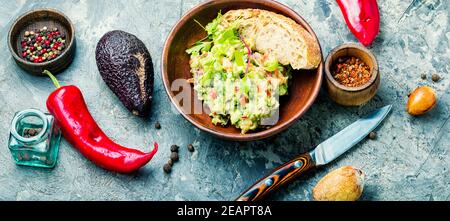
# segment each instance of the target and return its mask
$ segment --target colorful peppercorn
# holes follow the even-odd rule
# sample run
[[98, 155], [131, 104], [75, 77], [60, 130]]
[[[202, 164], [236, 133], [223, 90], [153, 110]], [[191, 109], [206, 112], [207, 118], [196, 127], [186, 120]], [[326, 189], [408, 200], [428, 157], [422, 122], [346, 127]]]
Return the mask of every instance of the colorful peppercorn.
[[432, 76], [432, 81], [434, 82], [438, 82], [440, 80], [440, 76], [436, 73], [435, 72]]
[[37, 63], [41, 63], [50, 60], [52, 60], [59, 56], [65, 48], [65, 35], [60, 33], [59, 28], [49, 28], [45, 27], [32, 31], [25, 31], [24, 36], [21, 42], [21, 57], [31, 62]]
[[158, 122], [155, 123], [155, 128], [157, 129], [161, 129], [161, 124]]
[[165, 173], [170, 173], [172, 169], [172, 166], [171, 165], [166, 163], [165, 165], [164, 163], [163, 169]]
[[193, 145], [194, 144], [190, 144], [187, 146], [188, 150], [188, 151], [193, 152], [195, 151], [195, 149]]
[[425, 80], [426, 78], [426, 74], [424, 73], [421, 74], [421, 79]]
[[170, 158], [172, 161], [173, 162], [177, 162], [179, 160], [179, 156], [177, 152], [172, 152], [170, 156]]
[[376, 139], [377, 135], [378, 134], [374, 131], [373, 131], [369, 133], [369, 139], [374, 140]]
[[171, 146], [170, 149], [171, 152], [178, 152], [179, 148], [179, 146], [174, 144], [174, 145]]

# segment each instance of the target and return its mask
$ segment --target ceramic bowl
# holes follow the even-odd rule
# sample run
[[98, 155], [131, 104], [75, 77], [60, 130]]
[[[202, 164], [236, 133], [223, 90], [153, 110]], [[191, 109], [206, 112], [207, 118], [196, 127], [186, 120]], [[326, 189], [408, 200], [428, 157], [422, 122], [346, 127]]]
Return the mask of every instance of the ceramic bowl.
[[322, 80], [323, 65], [322, 61], [318, 68], [313, 70], [294, 71], [289, 88], [289, 95], [280, 97], [279, 119], [275, 124], [268, 128], [263, 128], [243, 134], [236, 128], [232, 125], [224, 126], [213, 124], [208, 114], [195, 112], [192, 108], [197, 104], [202, 102], [197, 99], [193, 87], [188, 87], [189, 92], [187, 98], [180, 99], [180, 83], [179, 79], [188, 79], [192, 77], [189, 64], [189, 55], [184, 51], [196, 42], [205, 37], [206, 33], [195, 21], [196, 20], [202, 24], [207, 24], [217, 17], [218, 12], [225, 13], [230, 10], [252, 8], [262, 9], [278, 13], [291, 18], [307, 30], [318, 41], [314, 32], [305, 20], [293, 10], [283, 4], [270, 0], [214, 0], [202, 3], [196, 6], [186, 13], [175, 25], [171, 31], [165, 43], [161, 63], [162, 80], [169, 98], [176, 108], [182, 115], [186, 119], [201, 130], [217, 136], [224, 139], [238, 141], [248, 141], [262, 139], [272, 136], [285, 130], [303, 115], [310, 107], [313, 103], [320, 89]]
[[[74, 57], [76, 44], [74, 27], [70, 20], [62, 13], [53, 9], [43, 8], [45, 9], [38, 9], [30, 11], [18, 17], [14, 22], [9, 31], [8, 38], [8, 47], [16, 63], [23, 69], [32, 74], [41, 75], [44, 70], [48, 70], [53, 73], [58, 73], [62, 71], [70, 65]], [[22, 37], [26, 31], [44, 28], [44, 26], [51, 28], [58, 28], [58, 31], [65, 35], [66, 43], [65, 47], [66, 47], [58, 57], [52, 60], [39, 63], [34, 63], [27, 60], [21, 56], [21, 43]]]
[[[325, 65], [326, 84], [328, 93], [331, 99], [337, 103], [344, 106], [360, 106], [365, 104], [375, 96], [380, 84], [380, 77], [378, 63], [373, 53], [362, 45], [355, 43], [345, 43], [333, 49], [326, 58]], [[334, 79], [333, 74], [333, 68], [339, 59], [345, 57], [355, 57], [361, 59], [370, 68], [371, 76], [370, 80], [366, 83], [358, 87], [349, 87], [341, 84]]]

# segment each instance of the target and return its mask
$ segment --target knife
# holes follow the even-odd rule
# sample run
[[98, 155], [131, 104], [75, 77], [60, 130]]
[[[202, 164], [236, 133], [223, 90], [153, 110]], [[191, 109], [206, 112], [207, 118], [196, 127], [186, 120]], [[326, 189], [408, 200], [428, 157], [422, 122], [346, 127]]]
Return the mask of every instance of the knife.
[[307, 153], [298, 156], [279, 167], [263, 178], [258, 181], [239, 196], [236, 200], [239, 201], [256, 201], [261, 199], [279, 187], [311, 169], [327, 164], [337, 158], [363, 139], [383, 121], [390, 111], [393, 105], [388, 105], [363, 117], [320, 144], [313, 150]]

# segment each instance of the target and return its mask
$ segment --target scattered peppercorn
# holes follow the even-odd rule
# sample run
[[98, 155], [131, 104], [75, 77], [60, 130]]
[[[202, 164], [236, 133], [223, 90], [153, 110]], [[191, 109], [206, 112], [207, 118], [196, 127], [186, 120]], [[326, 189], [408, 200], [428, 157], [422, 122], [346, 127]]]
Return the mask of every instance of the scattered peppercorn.
[[170, 173], [172, 168], [172, 166], [167, 163], [165, 165], [164, 163], [163, 169], [165, 173]]
[[170, 151], [173, 152], [178, 152], [179, 148], [179, 146], [178, 146], [174, 144], [174, 145], [171, 146]]
[[168, 164], [171, 166], [173, 166], [173, 162], [170, 158], [167, 163]]
[[21, 42], [21, 51], [20, 55], [25, 59], [31, 62], [37, 63], [41, 63], [47, 61], [55, 59], [65, 48], [65, 36], [60, 33], [57, 28], [49, 29], [44, 26], [43, 28], [32, 31], [25, 31], [24, 36]]
[[195, 151], [195, 149], [193, 145], [191, 144], [190, 144], [187, 146], [188, 150], [188, 151], [193, 152]]
[[373, 131], [369, 133], [369, 138], [372, 140], [376, 139], [377, 135], [377, 133]]
[[435, 73], [432, 75], [432, 79], [434, 82], [438, 82], [440, 80], [440, 76], [437, 74]]
[[161, 126], [159, 122], [156, 122], [155, 125], [156, 130], [157, 129], [161, 129]]
[[371, 79], [372, 75], [370, 72], [370, 68], [360, 59], [355, 57], [348, 57], [344, 58], [339, 58], [337, 63], [334, 68], [333, 75], [334, 79], [344, 86], [351, 87], [357, 87], [365, 84]]
[[426, 78], [426, 74], [424, 73], [421, 74], [421, 79], [425, 80]]
[[170, 158], [173, 162], [177, 162], [179, 160], [179, 156], [177, 152], [172, 152], [170, 156]]

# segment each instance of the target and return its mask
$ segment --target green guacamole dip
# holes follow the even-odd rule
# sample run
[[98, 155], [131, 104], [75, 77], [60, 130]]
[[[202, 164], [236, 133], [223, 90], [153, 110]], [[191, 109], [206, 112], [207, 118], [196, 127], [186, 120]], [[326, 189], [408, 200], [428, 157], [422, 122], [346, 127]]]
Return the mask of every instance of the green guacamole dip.
[[220, 124], [224, 126], [230, 123], [241, 130], [242, 134], [260, 127], [263, 119], [271, 117], [277, 110], [279, 106], [278, 97], [287, 94], [290, 75], [290, 67], [283, 67], [270, 53], [262, 54], [254, 50], [254, 40], [241, 38], [237, 29], [237, 24], [227, 28], [223, 28], [219, 25], [221, 17], [220, 12], [218, 16], [204, 28], [208, 35], [205, 39], [198, 42], [186, 51], [190, 56], [190, 66], [193, 77], [194, 88], [200, 100], [204, 102], [210, 110], [210, 115], [214, 124]]

